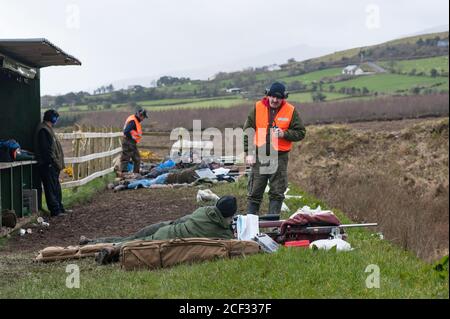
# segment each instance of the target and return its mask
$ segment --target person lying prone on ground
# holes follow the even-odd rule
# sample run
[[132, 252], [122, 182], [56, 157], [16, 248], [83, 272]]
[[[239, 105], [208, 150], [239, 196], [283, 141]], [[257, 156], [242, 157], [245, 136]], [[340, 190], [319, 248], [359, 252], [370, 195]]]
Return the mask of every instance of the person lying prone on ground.
[[172, 221], [166, 221], [150, 225], [142, 229], [133, 235], [126, 237], [108, 237], [95, 239], [91, 239], [81, 236], [79, 244], [82, 245], [102, 243], [115, 243], [113, 250], [105, 249], [100, 252], [97, 262], [104, 264], [109, 257], [117, 256], [122, 244], [135, 240], [163, 240], [179, 238], [210, 238], [233, 239], [234, 235], [231, 226], [233, 217], [237, 211], [237, 199], [233, 196], [224, 196], [218, 200], [215, 206], [200, 207], [191, 214]]
[[165, 221], [147, 226], [131, 236], [125, 237], [108, 237], [95, 239], [91, 239], [81, 236], [79, 245], [103, 243], [123, 243], [135, 240], [162, 240], [178, 238], [192, 238], [196, 237], [213, 238], [232, 239], [234, 236], [230, 226], [234, 215], [237, 210], [237, 202], [235, 196], [224, 196], [218, 200], [215, 206], [207, 206], [198, 208], [193, 213], [172, 221]]

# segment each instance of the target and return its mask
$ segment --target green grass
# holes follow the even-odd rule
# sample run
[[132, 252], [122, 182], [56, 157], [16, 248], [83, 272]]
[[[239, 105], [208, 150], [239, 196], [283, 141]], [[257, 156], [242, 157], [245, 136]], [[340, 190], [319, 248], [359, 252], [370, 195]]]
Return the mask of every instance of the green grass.
[[[181, 265], [176, 267], [154, 271], [122, 271], [118, 265], [98, 267], [91, 259], [45, 264], [31, 263], [30, 256], [18, 255], [2, 257], [5, 262], [0, 264], [0, 273], [10, 273], [0, 285], [0, 298], [196, 298], [392, 298], [448, 298], [448, 276], [443, 276], [427, 264], [399, 248], [365, 230], [349, 230], [349, 240], [355, 250], [343, 253], [319, 251], [304, 249], [282, 248], [274, 254], [262, 254], [229, 260], [221, 260], [192, 265]], [[286, 200], [287, 205], [294, 211], [298, 208], [307, 205], [314, 208], [319, 205], [326, 209], [326, 205], [319, 200], [305, 194], [296, 187], [291, 185], [291, 194], [302, 194], [303, 198]], [[232, 193], [245, 200], [246, 182], [243, 180], [235, 184], [216, 185], [211, 189], [219, 195]], [[65, 271], [67, 265], [75, 263], [80, 267], [80, 289], [67, 289], [65, 283], [68, 275]], [[367, 267], [373, 264], [380, 268], [380, 288], [368, 289], [365, 283], [369, 273], [365, 272]], [[343, 222], [350, 222], [341, 212], [336, 212]], [[11, 277], [11, 267], [15, 267], [16, 275]], [[268, 206], [264, 203], [263, 210]]]
[[[207, 98], [198, 98], [170, 99], [154, 100], [140, 101], [136, 103], [150, 111], [158, 111], [172, 109], [187, 109], [202, 108], [231, 107], [242, 104], [248, 103], [248, 101], [239, 96], [231, 96], [229, 97]], [[121, 110], [128, 105], [123, 103], [112, 104], [110, 111], [111, 110]], [[88, 105], [80, 105], [75, 107], [79, 111], [88, 111]], [[67, 105], [58, 109], [59, 112], [70, 112], [70, 108]], [[104, 111], [101, 109], [97, 111]]]
[[318, 71], [312, 72], [297, 76], [286, 77], [279, 79], [282, 81], [286, 82], [287, 84], [288, 85], [294, 81], [299, 81], [305, 84], [309, 84], [314, 81], [319, 81], [323, 78], [328, 77], [333, 77], [341, 75], [342, 71], [342, 68], [332, 68], [330, 69], [326, 69]]
[[192, 102], [188, 103], [184, 103], [176, 104], [161, 106], [148, 106], [144, 103], [138, 103], [148, 110], [155, 111], [160, 111], [176, 109], [187, 109], [210, 108], [227, 108], [250, 103], [246, 100], [241, 98], [224, 98], [222, 99], [206, 100], [202, 100], [192, 99]]
[[410, 89], [416, 86], [421, 86], [428, 88], [439, 83], [443, 83], [442, 86], [448, 86], [448, 77], [439, 77], [433, 78], [429, 77], [413, 76], [393, 74], [375, 74], [377, 75], [361, 76], [352, 80], [333, 83], [337, 91], [342, 87], [352, 88], [351, 87], [361, 88], [366, 87], [371, 91], [376, 91], [380, 93], [392, 94], [398, 92], [403, 91], [407, 93]]
[[[429, 76], [432, 69], [436, 69], [440, 73], [444, 72], [448, 73], [449, 69], [448, 65], [449, 61], [448, 56], [439, 56], [441, 57], [426, 58], [424, 59], [406, 60], [395, 61], [393, 65], [394, 69], [398, 70], [402, 73], [408, 73], [415, 69], [417, 73], [423, 72], [424, 74]], [[390, 68], [392, 64], [389, 62], [380, 62], [379, 65], [386, 68]]]
[[[298, 103], [308, 103], [313, 102], [312, 96], [312, 92], [308, 92], [304, 93], [298, 93], [290, 94], [289, 97], [289, 102]], [[332, 92], [322, 92], [326, 97], [325, 101], [329, 101], [345, 99], [351, 98], [351, 96], [344, 94]]]
[[205, 102], [209, 101], [211, 102], [229, 100], [241, 100], [241, 98], [237, 96], [229, 96], [231, 97], [209, 98], [197, 98], [199, 99], [193, 98], [173, 99], [151, 100], [147, 101], [137, 102], [138, 104], [146, 107], [163, 106], [178, 106], [183, 104], [187, 104], [195, 102]]

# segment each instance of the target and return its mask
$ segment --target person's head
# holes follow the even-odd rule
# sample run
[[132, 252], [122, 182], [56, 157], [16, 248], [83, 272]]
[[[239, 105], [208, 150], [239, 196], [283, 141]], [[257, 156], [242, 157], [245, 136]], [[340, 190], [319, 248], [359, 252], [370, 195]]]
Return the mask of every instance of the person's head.
[[55, 110], [54, 109], [50, 109], [45, 112], [43, 117], [43, 121], [48, 123], [52, 125], [50, 126], [54, 126], [57, 122], [59, 117], [59, 113]]
[[139, 109], [135, 114], [136, 116], [139, 120], [141, 122], [146, 118], [148, 118], [147, 111], [143, 109]]
[[270, 107], [273, 108], [279, 108], [281, 105], [284, 99], [288, 98], [288, 94], [285, 87], [282, 83], [276, 82], [271, 85], [271, 86], [266, 92], [266, 94], [269, 100]]
[[217, 201], [216, 206], [221, 213], [224, 218], [227, 219], [227, 218], [231, 220], [237, 211], [237, 201], [235, 197], [227, 195], [222, 197]]

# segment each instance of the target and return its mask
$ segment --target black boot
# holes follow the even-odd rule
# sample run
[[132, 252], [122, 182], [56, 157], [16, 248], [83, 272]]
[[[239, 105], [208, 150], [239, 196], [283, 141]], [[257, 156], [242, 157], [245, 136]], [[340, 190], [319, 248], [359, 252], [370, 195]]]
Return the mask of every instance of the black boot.
[[96, 262], [100, 265], [104, 265], [119, 261], [120, 253], [120, 247], [105, 247], [97, 253], [96, 252], [95, 257]]
[[271, 215], [280, 215], [283, 202], [283, 201], [270, 200], [269, 205], [269, 210], [268, 214]]
[[247, 214], [250, 214], [259, 215], [260, 204], [259, 203], [249, 202], [248, 201], [247, 210]]
[[93, 240], [87, 237], [82, 235], [81, 237], [80, 235], [79, 244], [81, 246], [82, 246], [90, 244], [92, 241]]

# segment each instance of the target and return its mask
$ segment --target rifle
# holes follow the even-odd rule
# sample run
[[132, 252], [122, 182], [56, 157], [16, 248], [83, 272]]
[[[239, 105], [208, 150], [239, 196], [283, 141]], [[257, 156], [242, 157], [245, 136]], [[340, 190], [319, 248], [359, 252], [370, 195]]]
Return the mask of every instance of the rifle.
[[287, 225], [282, 234], [281, 226], [285, 220], [264, 220], [259, 222], [259, 228], [272, 228], [272, 230], [265, 233], [278, 243], [283, 243], [287, 241], [308, 240], [311, 242], [319, 239], [338, 238], [346, 239], [348, 234], [344, 231], [348, 228], [375, 227], [379, 225], [376, 223], [354, 224], [332, 225], [321, 226], [299, 225]]

